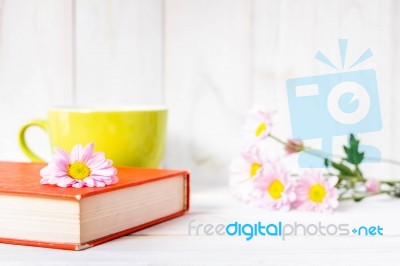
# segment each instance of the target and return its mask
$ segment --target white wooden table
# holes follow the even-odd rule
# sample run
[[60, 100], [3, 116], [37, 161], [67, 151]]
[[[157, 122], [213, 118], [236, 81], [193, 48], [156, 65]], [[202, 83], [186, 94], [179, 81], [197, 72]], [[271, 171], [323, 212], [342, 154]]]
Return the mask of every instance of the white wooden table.
[[[288, 265], [400, 265], [400, 200], [390, 199], [384, 196], [359, 203], [344, 202], [333, 215], [294, 211], [286, 212], [270, 212], [243, 204], [232, 199], [226, 189], [203, 190], [195, 189], [192, 194], [191, 209], [188, 214], [180, 218], [149, 228], [128, 236], [79, 252], [0, 244], [0, 265], [138, 265]], [[213, 224], [230, 223], [236, 221], [243, 223], [250, 223], [259, 221], [267, 223], [281, 221], [285, 223], [301, 222], [306, 224], [322, 222], [327, 224], [334, 223], [347, 223], [360, 226], [381, 225], [384, 229], [384, 235], [372, 237], [348, 236], [304, 236], [290, 237], [283, 241], [278, 237], [255, 237], [247, 242], [243, 237], [194, 235], [188, 236], [188, 223], [194, 219], [192, 224], [209, 223]]]

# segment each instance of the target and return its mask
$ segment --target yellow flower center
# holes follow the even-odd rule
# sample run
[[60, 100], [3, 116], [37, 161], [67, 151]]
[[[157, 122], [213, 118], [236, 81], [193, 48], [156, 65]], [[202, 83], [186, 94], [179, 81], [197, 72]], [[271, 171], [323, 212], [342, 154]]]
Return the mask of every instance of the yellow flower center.
[[320, 184], [316, 184], [312, 186], [311, 186], [309, 190], [309, 196], [310, 200], [316, 203], [321, 203], [324, 199], [326, 195], [326, 191], [325, 187]]
[[250, 171], [250, 177], [252, 178], [256, 175], [258, 170], [262, 167], [262, 165], [257, 163], [253, 163], [251, 166]]
[[284, 190], [284, 185], [277, 179], [273, 180], [269, 186], [268, 190], [270, 194], [270, 195], [273, 199], [277, 199], [281, 198], [281, 195]]
[[261, 135], [265, 130], [266, 132], [267, 127], [266, 123], [261, 123], [257, 128], [255, 133], [257, 137]]
[[74, 162], [73, 164], [69, 165], [68, 170], [67, 172], [70, 177], [77, 180], [82, 180], [89, 176], [90, 175], [90, 171], [89, 167], [85, 164], [81, 162]]

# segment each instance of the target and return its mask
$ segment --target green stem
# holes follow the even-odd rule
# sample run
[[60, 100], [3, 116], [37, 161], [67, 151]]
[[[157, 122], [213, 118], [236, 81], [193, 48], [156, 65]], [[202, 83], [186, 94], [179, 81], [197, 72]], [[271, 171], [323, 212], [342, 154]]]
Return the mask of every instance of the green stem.
[[[388, 185], [393, 186], [397, 184], [400, 184], [400, 180], [392, 180], [394, 181], [386, 180], [380, 180], [375, 178], [369, 177], [364, 177], [365, 181], [366, 180], [376, 179], [379, 183], [383, 184], [387, 184]], [[356, 178], [357, 178], [357, 176], [349, 175], [339, 175], [342, 177], [347, 179]], [[338, 174], [334, 174], [329, 173], [324, 175], [328, 176], [338, 176]]]
[[[332, 161], [325, 156], [321, 154], [325, 153], [324, 152], [316, 151], [315, 149], [307, 148], [309, 147], [304, 147], [300, 152], [302, 151], [314, 156], [318, 157], [322, 159], [326, 159], [330, 161]], [[285, 146], [289, 144], [288, 143], [275, 136], [271, 134], [269, 134], [269, 137], [272, 139]], [[324, 154], [328, 155], [327, 153]], [[342, 157], [339, 158], [343, 159]]]
[[378, 181], [382, 184], [386, 184], [391, 186], [395, 186], [396, 184], [400, 184], [400, 181]]
[[272, 139], [285, 146], [287, 145], [287, 142], [286, 142], [271, 134], [267, 135]]
[[374, 196], [382, 194], [388, 194], [393, 191], [389, 191], [385, 190], [386, 191], [381, 191], [373, 193], [369, 193], [362, 196], [352, 195], [347, 197], [339, 196], [339, 200], [341, 201], [352, 200], [356, 201], [360, 201], [368, 197]]
[[[327, 158], [332, 156], [332, 157], [344, 160], [344, 157], [336, 154], [329, 154], [322, 151], [317, 151], [319, 152], [314, 153], [311, 151], [316, 150], [309, 147], [305, 146], [302, 151], [306, 152], [310, 154], [318, 157], [323, 159], [327, 159]], [[364, 157], [364, 159], [375, 160], [379, 160], [379, 158], [381, 162], [383, 162], [395, 165], [400, 166], [400, 161], [395, 160], [386, 158], [365, 157]], [[288, 143], [271, 134], [269, 134], [269, 137], [273, 139], [283, 145], [286, 146]], [[332, 160], [330, 160], [328, 159], [330, 161]]]

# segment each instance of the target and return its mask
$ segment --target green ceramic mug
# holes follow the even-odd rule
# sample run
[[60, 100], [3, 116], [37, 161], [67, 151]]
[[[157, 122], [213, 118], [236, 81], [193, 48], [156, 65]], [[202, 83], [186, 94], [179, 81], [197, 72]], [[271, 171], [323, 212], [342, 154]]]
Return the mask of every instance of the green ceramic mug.
[[48, 111], [48, 120], [34, 120], [27, 123], [20, 129], [19, 136], [19, 143], [22, 150], [32, 161], [37, 162], [44, 161], [32, 152], [26, 142], [25, 135], [27, 129], [32, 126], [36, 126], [41, 128], [49, 134], [51, 147], [57, 146], [70, 151], [74, 145], [79, 144], [86, 145], [92, 141], [95, 143], [95, 151], [104, 151], [107, 158], [113, 160], [115, 165], [120, 166], [158, 167], [162, 159], [164, 151], [167, 119], [167, 110], [165, 107], [145, 106], [141, 107], [132, 107], [102, 110], [103, 109], [79, 108], [75, 107], [71, 108], [65, 107], [53, 108]]

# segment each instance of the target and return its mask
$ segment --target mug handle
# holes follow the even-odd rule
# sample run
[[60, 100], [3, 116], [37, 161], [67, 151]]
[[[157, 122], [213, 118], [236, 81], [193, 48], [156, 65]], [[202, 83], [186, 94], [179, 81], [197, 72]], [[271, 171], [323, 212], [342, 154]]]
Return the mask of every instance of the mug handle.
[[47, 121], [43, 120], [33, 120], [29, 122], [22, 126], [19, 132], [19, 143], [20, 147], [25, 155], [33, 162], [43, 162], [45, 161], [31, 151], [31, 150], [28, 146], [25, 139], [25, 134], [27, 129], [32, 126], [36, 126], [42, 129], [46, 132], [48, 132], [48, 130]]

